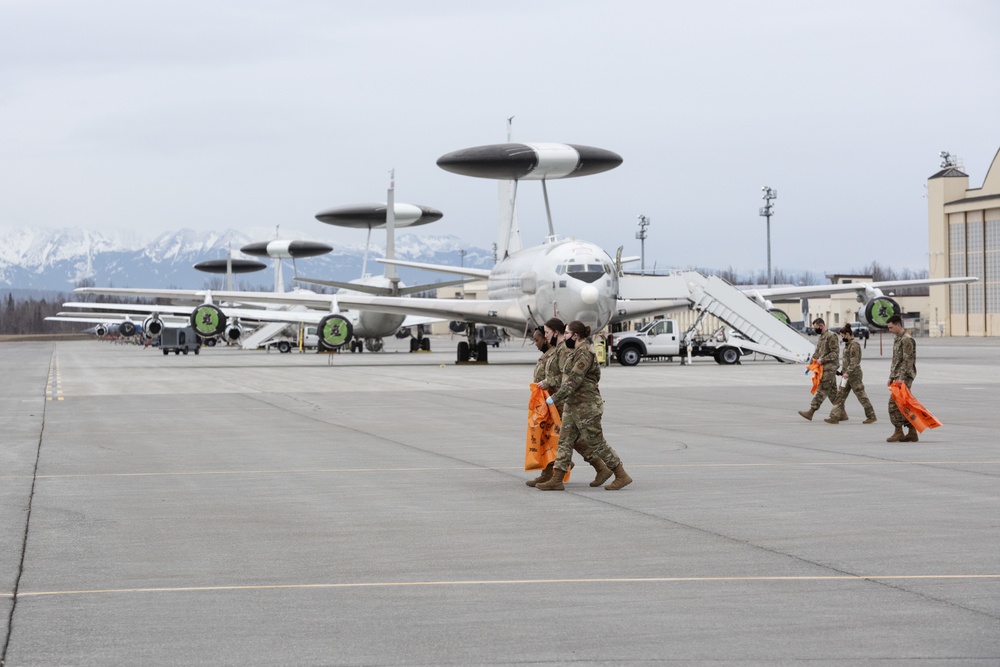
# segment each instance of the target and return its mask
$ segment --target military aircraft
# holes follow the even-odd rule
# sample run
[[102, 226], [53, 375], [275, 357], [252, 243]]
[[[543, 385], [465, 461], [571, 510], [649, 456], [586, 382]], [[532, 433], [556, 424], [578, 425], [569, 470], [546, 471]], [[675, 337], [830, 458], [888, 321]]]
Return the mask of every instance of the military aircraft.
[[[622, 273], [620, 262], [612, 259], [602, 248], [586, 241], [555, 235], [546, 184], [550, 180], [596, 174], [617, 167], [623, 159], [613, 151], [573, 144], [509, 142], [460, 150], [445, 155], [436, 162], [441, 168], [458, 174], [515, 182], [526, 180], [542, 181], [550, 233], [542, 244], [515, 250], [510, 220], [501, 220], [497, 263], [489, 270], [426, 264], [387, 259], [382, 262], [487, 280], [487, 300], [442, 299], [414, 299], [375, 294], [318, 295], [309, 293], [257, 295], [239, 292], [216, 292], [214, 297], [236, 301], [253, 299], [266, 302], [334, 309], [345, 308], [403, 315], [414, 314], [481, 324], [492, 324], [525, 333], [554, 316], [567, 321], [578, 319], [597, 331], [611, 323], [628, 321], [678, 308], [699, 307], [695, 292], [702, 289], [682, 276], [632, 276]], [[854, 291], [868, 298], [862, 313], [867, 315], [868, 323], [875, 327], [892, 305], [881, 289], [912, 285], [975, 281], [975, 277], [946, 279], [760, 289], [745, 296], [764, 310], [770, 308], [770, 299]], [[179, 291], [142, 289], [80, 288], [78, 292], [155, 297], [176, 297]], [[458, 345], [458, 361], [485, 357], [485, 346], [475, 340], [476, 326], [466, 326], [468, 339]], [[771, 325], [758, 319], [756, 327]], [[789, 357], [800, 361], [801, 352]], [[187, 291], [185, 295], [210, 295]]]

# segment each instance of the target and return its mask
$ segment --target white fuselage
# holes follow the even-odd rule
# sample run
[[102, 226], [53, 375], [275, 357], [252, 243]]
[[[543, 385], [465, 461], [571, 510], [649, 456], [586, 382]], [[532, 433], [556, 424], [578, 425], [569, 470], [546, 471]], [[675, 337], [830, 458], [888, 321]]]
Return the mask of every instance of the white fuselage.
[[517, 251], [497, 263], [488, 279], [488, 298], [493, 299], [516, 299], [522, 315], [529, 322], [540, 325], [553, 316], [567, 322], [579, 320], [596, 331], [607, 325], [615, 312], [618, 290], [618, 279], [613, 260], [606, 252], [594, 244], [573, 239], [550, 238], [544, 244]]
[[[388, 337], [396, 333], [402, 325], [406, 315], [385, 313], [368, 310], [358, 310], [346, 310], [340, 313], [351, 322], [355, 337], [363, 339]], [[371, 275], [352, 280], [351, 283], [389, 289], [393, 287], [389, 278], [383, 275]], [[342, 289], [337, 294], [363, 294], [365, 292]], [[405, 287], [401, 280], [397, 286]]]

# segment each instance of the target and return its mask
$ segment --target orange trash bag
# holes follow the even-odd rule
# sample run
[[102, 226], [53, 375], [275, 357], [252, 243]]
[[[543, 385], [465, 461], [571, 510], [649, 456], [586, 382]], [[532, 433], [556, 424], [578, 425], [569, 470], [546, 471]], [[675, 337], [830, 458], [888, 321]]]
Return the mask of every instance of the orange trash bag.
[[912, 394], [907, 386], [901, 382], [893, 382], [889, 387], [892, 398], [901, 412], [908, 421], [919, 433], [928, 428], [936, 428], [942, 425]]
[[[545, 404], [549, 394], [546, 390], [538, 388], [536, 383], [530, 383], [531, 392], [528, 407], [528, 420], [526, 440], [525, 470], [543, 469], [557, 457], [559, 434], [561, 429], [561, 419], [556, 406]], [[568, 473], [564, 479], [568, 479]]]
[[823, 375], [823, 365], [814, 360], [807, 367], [807, 373], [812, 370], [812, 381], [811, 394], [816, 394]]

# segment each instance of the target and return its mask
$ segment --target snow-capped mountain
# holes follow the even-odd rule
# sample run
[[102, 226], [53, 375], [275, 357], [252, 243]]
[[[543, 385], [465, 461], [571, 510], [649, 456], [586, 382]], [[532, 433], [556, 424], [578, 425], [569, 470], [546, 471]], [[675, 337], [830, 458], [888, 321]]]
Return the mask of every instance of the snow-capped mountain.
[[[82, 282], [100, 286], [198, 289], [221, 282], [221, 276], [196, 271], [192, 265], [208, 260], [225, 258], [228, 249], [232, 248], [234, 258], [247, 258], [238, 251], [247, 244], [276, 238], [274, 229], [256, 229], [201, 232], [185, 229], [147, 237], [135, 233], [107, 232], [74, 228], [54, 229], [29, 229], [0, 226], [0, 289], [69, 291]], [[489, 269], [493, 263], [492, 251], [468, 246], [455, 236], [422, 236], [399, 234], [395, 246], [397, 259]], [[296, 261], [297, 270], [302, 277], [347, 281], [361, 276], [365, 250], [364, 243], [343, 243], [294, 231], [281, 230], [281, 238], [324, 242], [334, 250], [326, 255]], [[269, 265], [269, 269], [236, 277], [239, 289], [272, 288], [274, 279], [273, 260], [253, 258]], [[367, 273], [381, 273], [383, 266], [373, 260], [384, 257], [384, 238], [379, 242], [373, 241], [366, 269]], [[401, 269], [400, 276], [409, 284], [446, 279], [445, 274], [437, 275]], [[294, 273], [289, 259], [283, 271], [287, 288], [291, 286]]]

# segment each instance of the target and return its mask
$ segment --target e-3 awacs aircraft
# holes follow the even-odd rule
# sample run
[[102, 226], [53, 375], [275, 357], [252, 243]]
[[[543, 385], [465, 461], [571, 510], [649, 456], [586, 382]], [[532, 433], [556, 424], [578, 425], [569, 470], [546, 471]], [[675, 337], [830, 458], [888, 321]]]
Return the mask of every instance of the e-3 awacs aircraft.
[[[78, 292], [168, 298], [205, 298], [191, 318], [201, 318], [210, 326], [224, 320], [225, 314], [211, 303], [213, 298], [235, 301], [255, 301], [329, 309], [339, 307], [402, 314], [411, 314], [502, 326], [522, 333], [554, 316], [567, 321], [580, 320], [596, 331], [612, 323], [628, 321], [674, 309], [691, 307], [711, 311], [715, 299], [702, 281], [693, 280], [694, 272], [667, 276], [627, 276], [605, 251], [591, 242], [555, 236], [549, 214], [549, 235], [542, 244], [515, 251], [517, 229], [508, 221], [501, 220], [497, 263], [490, 271], [393, 260], [395, 264], [487, 280], [487, 300], [416, 299], [374, 295], [260, 294], [249, 293], [109, 288], [79, 288]], [[578, 145], [548, 143], [505, 143], [466, 149], [447, 154], [437, 161], [441, 168], [462, 175], [511, 181], [529, 180], [540, 180], [548, 203], [546, 181], [595, 174], [617, 167], [623, 158], [608, 150]], [[759, 318], [770, 309], [770, 298], [815, 296], [852, 291], [867, 299], [861, 310], [866, 322], [878, 328], [897, 306], [881, 290], [906, 286], [976, 281], [974, 277], [954, 278], [759, 289], [745, 295], [729, 285], [728, 305], [743, 313], [728, 315], [739, 323], [728, 322], [752, 340], [776, 341], [773, 356], [793, 361], [807, 362], [814, 346], [774, 317]], [[458, 361], [486, 352], [475, 340], [475, 326], [465, 327], [470, 339], [459, 344]], [[707, 281], [717, 293], [718, 281]]]

